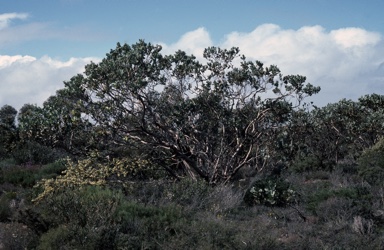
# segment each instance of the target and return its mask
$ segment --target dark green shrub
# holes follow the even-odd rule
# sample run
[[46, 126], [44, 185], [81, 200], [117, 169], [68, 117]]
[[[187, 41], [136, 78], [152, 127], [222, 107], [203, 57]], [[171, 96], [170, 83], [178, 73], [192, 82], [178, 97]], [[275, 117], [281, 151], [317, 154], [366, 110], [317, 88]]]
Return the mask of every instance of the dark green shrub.
[[273, 178], [269, 177], [264, 179], [259, 180], [252, 184], [251, 188], [247, 190], [247, 191], [244, 197], [244, 202], [249, 205], [255, 205], [280, 206], [284, 206], [294, 201], [295, 195], [296, 197], [296, 192], [292, 189], [290, 183], [279, 178]]
[[10, 205], [10, 199], [5, 195], [1, 195], [0, 200], [0, 222], [4, 222], [9, 221], [12, 214], [12, 211]]
[[384, 138], [381, 138], [375, 145], [368, 149], [364, 151], [358, 160], [358, 174], [365, 180], [371, 184], [379, 184], [383, 182], [384, 178]]
[[210, 191], [212, 191], [211, 187], [204, 181], [200, 180], [194, 180], [187, 178], [175, 183], [174, 183], [170, 190], [171, 200], [181, 205], [199, 207], [203, 204], [200, 203], [204, 200], [204, 198], [208, 196]]
[[2, 182], [4, 183], [8, 183], [12, 184], [16, 186], [28, 187], [32, 187], [36, 182], [36, 176], [38, 172], [38, 167], [36, 166], [11, 166], [13, 167], [3, 168], [2, 171]]
[[65, 169], [66, 171], [66, 161], [63, 159], [59, 159], [61, 160], [56, 160], [56, 161], [42, 166], [39, 171], [40, 179], [42, 178], [47, 179], [53, 178], [61, 174]]
[[162, 249], [161, 246], [172, 240], [175, 235], [187, 229], [190, 225], [186, 216], [181, 207], [174, 205], [161, 206], [145, 205], [133, 202], [126, 202], [120, 206], [116, 214], [120, 227], [119, 231], [120, 233], [118, 243], [119, 246], [129, 246], [133, 249]]
[[13, 153], [13, 157], [18, 164], [45, 164], [53, 162], [66, 156], [66, 154], [57, 149], [56, 149], [42, 145], [36, 142], [31, 141], [19, 146]]
[[66, 188], [64, 189], [44, 198], [39, 204], [44, 207], [44, 212], [47, 218], [48, 219], [53, 221], [58, 224], [67, 223], [75, 223], [81, 226], [95, 226], [95, 227], [112, 222], [114, 212], [121, 202], [123, 198], [122, 193], [99, 186], [84, 186], [78, 189]]
[[50, 226], [49, 230], [42, 235], [42, 240], [40, 245], [40, 249], [114, 249], [114, 244], [117, 230], [116, 221], [116, 209], [120, 206], [123, 199], [121, 192], [116, 191], [97, 186], [84, 186], [78, 189], [68, 188], [58, 191], [51, 195], [44, 197], [37, 205], [41, 211], [42, 217]]
[[11, 250], [32, 249], [36, 249], [38, 242], [38, 236], [31, 229], [27, 227], [23, 224], [15, 222], [11, 222], [9, 223], [0, 223], [0, 241], [1, 249]]
[[334, 162], [330, 161], [322, 161], [318, 158], [314, 156], [308, 155], [310, 156], [301, 156], [297, 157], [293, 164], [290, 167], [290, 169], [296, 172], [300, 173], [309, 171], [320, 170], [326, 170], [328, 171], [333, 169], [335, 165]]
[[16, 159], [11, 158], [7, 158], [0, 161], [0, 169], [1, 169], [17, 165], [16, 161], [14, 160]]
[[[319, 209], [324, 210], [319, 206], [327, 201], [331, 199], [345, 200], [345, 204], [349, 204], [352, 206], [350, 210], [350, 216], [357, 215], [363, 215], [368, 218], [372, 216], [371, 206], [373, 197], [371, 193], [367, 187], [359, 185], [359, 186], [341, 188], [337, 189], [333, 189], [327, 188], [321, 189], [312, 194], [307, 197], [307, 209], [316, 214]], [[338, 210], [345, 210], [345, 208], [340, 207], [335, 209], [334, 213], [338, 213]]]
[[37, 249], [42, 249], [40, 250], [49, 249], [72, 249], [70, 248], [75, 246], [71, 245], [72, 238], [73, 239], [74, 238], [73, 231], [65, 225], [59, 225], [59, 226], [51, 229], [40, 237], [40, 240], [39, 245]]

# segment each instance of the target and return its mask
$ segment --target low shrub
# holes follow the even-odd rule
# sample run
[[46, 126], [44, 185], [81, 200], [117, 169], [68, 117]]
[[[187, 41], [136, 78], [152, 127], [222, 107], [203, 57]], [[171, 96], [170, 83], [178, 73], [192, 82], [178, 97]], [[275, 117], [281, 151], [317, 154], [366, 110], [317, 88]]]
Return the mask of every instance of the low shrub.
[[40, 179], [48, 179], [56, 177], [58, 175], [62, 174], [63, 171], [66, 170], [66, 161], [63, 159], [59, 159], [54, 162], [50, 163], [47, 164], [42, 166], [39, 171]]
[[258, 204], [256, 205], [277, 206], [284, 206], [294, 201], [295, 195], [296, 197], [296, 192], [292, 189], [290, 183], [280, 178], [276, 178], [266, 177], [268, 178], [258, 180], [252, 184], [250, 189], [248, 189], [244, 197], [244, 202], [249, 205], [253, 205]]
[[187, 178], [175, 183], [171, 186], [169, 191], [171, 200], [176, 203], [183, 206], [188, 206], [192, 208], [201, 208], [204, 206], [204, 202], [206, 198], [209, 194], [212, 189], [205, 181], [199, 180], [194, 180]]
[[134, 249], [140, 249], [144, 246], [148, 249], [155, 249], [169, 240], [183, 227], [188, 227], [187, 216], [186, 218], [181, 207], [173, 205], [161, 206], [145, 205], [133, 202], [126, 202], [119, 207], [116, 216], [120, 226], [119, 245], [131, 246]]
[[54, 149], [50, 147], [42, 145], [36, 142], [30, 141], [24, 144], [19, 146], [12, 154], [14, 159], [16, 160], [17, 164], [46, 164], [65, 157], [66, 155], [65, 153], [57, 149]]
[[12, 184], [16, 186], [21, 186], [25, 188], [28, 187], [33, 187], [37, 181], [36, 176], [38, 172], [38, 166], [25, 166], [20, 165], [16, 166], [13, 166], [5, 168], [2, 169], [2, 174], [1, 172], [2, 178], [1, 183], [8, 183]]
[[348, 212], [349, 219], [355, 216], [360, 215], [366, 217], [372, 217], [372, 213], [371, 208], [373, 196], [367, 187], [360, 185], [357, 186], [334, 189], [328, 188], [321, 189], [312, 194], [307, 197], [307, 209], [317, 215], [324, 215], [323, 218], [329, 217], [333, 214], [337, 215], [340, 214], [340, 211]]
[[315, 156], [309, 155], [307, 156], [298, 156], [290, 167], [291, 170], [298, 173], [308, 172], [309, 171], [324, 170], [328, 171], [333, 169], [335, 165], [335, 163], [331, 161], [327, 161], [321, 160], [317, 157]]
[[[70, 188], [66, 188], [56, 192], [55, 195], [47, 196], [40, 200], [37, 205], [41, 211], [41, 215], [46, 222], [50, 225], [49, 230], [41, 236], [41, 240], [40, 249], [63, 249], [62, 246], [66, 249], [113, 249], [114, 237], [110, 238], [111, 234], [116, 229], [115, 222], [117, 208], [121, 205], [123, 197], [120, 192], [101, 187], [93, 186], [84, 186], [78, 189]], [[100, 247], [102, 244], [105, 248]]]
[[10, 199], [4, 194], [0, 196], [0, 222], [5, 222], [9, 221], [12, 214], [12, 211], [10, 205]]
[[0, 248], [9, 250], [18, 249], [36, 249], [38, 242], [38, 236], [31, 229], [27, 227], [23, 224], [15, 222], [9, 223], [0, 223]]

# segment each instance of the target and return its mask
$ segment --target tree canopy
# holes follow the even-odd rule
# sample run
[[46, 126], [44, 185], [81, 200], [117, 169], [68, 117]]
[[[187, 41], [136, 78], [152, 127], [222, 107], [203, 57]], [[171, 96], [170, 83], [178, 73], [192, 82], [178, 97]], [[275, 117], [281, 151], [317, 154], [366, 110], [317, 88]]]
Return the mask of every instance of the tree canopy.
[[274, 65], [266, 67], [260, 62], [248, 61], [245, 56], [239, 54], [239, 48], [223, 49], [212, 47], [205, 49], [203, 62], [197, 60], [194, 56], [179, 50], [172, 55], [161, 55], [161, 46], [140, 41], [132, 46], [118, 44], [99, 64], [93, 63], [86, 66], [84, 74], [76, 76], [66, 83], [66, 91], [73, 93], [78, 97], [76, 109], [82, 120], [93, 124], [96, 136], [104, 146], [110, 150], [117, 147], [122, 147], [126, 150], [137, 150], [143, 157], [164, 168], [174, 177], [186, 174], [193, 178], [201, 178], [211, 183], [231, 179], [243, 166], [250, 166], [260, 171], [275, 155], [275, 141], [281, 128], [290, 122], [292, 111], [303, 106], [302, 102], [305, 97], [319, 92], [320, 88], [305, 82], [306, 78], [299, 75], [282, 76], [280, 70]]

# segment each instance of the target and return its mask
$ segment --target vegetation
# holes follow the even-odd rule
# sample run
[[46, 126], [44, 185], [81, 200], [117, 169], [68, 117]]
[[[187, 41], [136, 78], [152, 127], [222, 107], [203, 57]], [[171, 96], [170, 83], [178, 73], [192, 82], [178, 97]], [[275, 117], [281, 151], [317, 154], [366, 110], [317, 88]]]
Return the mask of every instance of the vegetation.
[[160, 46], [140, 41], [134, 45], [120, 44], [108, 53], [102, 62], [87, 65], [84, 73], [73, 77], [40, 107], [26, 103], [19, 111], [8, 105], [0, 108], [0, 247], [6, 249], [377, 249], [383, 248], [384, 212], [384, 126], [384, 97], [376, 94], [364, 96], [357, 101], [345, 100], [319, 107], [305, 102], [305, 97], [318, 93], [320, 88], [307, 83], [305, 77], [297, 75], [283, 76], [275, 65], [267, 67], [260, 62], [249, 61], [236, 49], [206, 48], [203, 62], [182, 51], [162, 56]]

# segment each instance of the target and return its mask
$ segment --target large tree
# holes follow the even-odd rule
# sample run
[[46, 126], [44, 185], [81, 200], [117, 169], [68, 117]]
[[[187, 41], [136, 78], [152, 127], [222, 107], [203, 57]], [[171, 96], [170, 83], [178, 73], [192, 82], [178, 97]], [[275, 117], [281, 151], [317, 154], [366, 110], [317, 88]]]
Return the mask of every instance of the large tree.
[[253, 62], [240, 55], [238, 48], [224, 49], [213, 47], [207, 48], [204, 52], [204, 60], [200, 61], [182, 51], [178, 51], [171, 55], [161, 55], [161, 46], [140, 41], [132, 46], [119, 44], [99, 64], [93, 63], [87, 65], [84, 75], [77, 75], [65, 84], [67, 89], [78, 96], [78, 108], [82, 113], [81, 118], [90, 121], [99, 132], [109, 139], [102, 142], [114, 147], [123, 147], [127, 150], [135, 148], [146, 157], [167, 170], [171, 175], [178, 177], [184, 173], [194, 178], [201, 178], [211, 183], [230, 180], [239, 169], [247, 166], [259, 171], [279, 156], [276, 152], [277, 140], [290, 121], [292, 111], [301, 106], [303, 98], [318, 92], [320, 88], [305, 83], [306, 78], [298, 75], [282, 76], [279, 69], [275, 66], [266, 67], [259, 61]]

